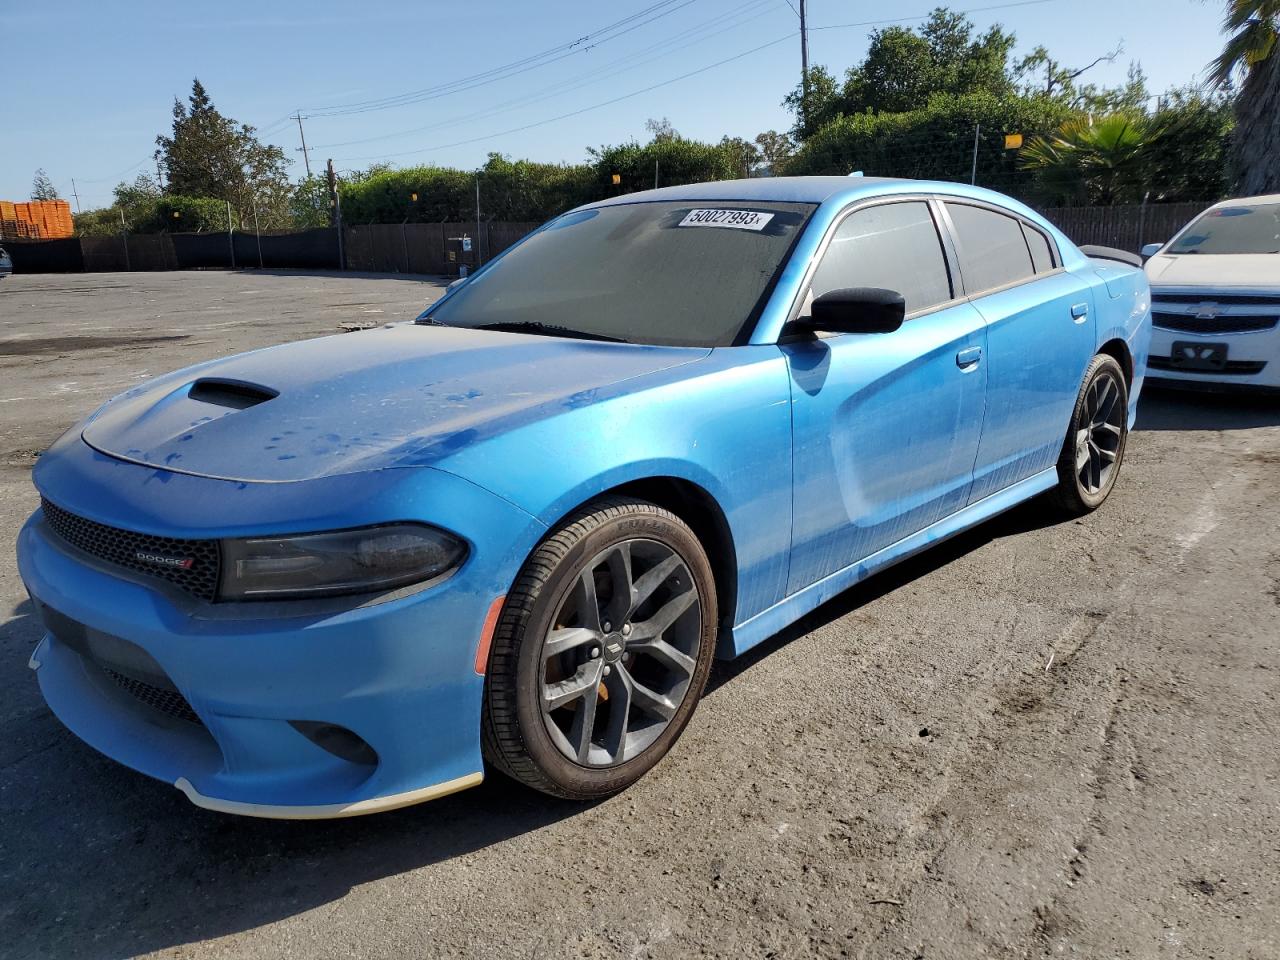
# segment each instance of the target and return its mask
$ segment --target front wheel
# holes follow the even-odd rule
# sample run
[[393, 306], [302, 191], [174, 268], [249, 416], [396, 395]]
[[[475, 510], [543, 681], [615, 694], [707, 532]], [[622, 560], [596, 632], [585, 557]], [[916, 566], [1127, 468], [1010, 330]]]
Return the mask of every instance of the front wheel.
[[683, 732], [703, 691], [713, 658], [717, 627], [717, 603], [713, 574], [704, 550], [690, 528], [673, 514], [651, 503], [604, 497], [582, 509], [534, 551], [510, 592], [493, 639], [486, 683], [483, 727], [485, 754], [495, 767], [535, 789], [571, 799], [594, 799], [625, 789], [655, 765]]
[[1059, 482], [1053, 493], [1055, 504], [1069, 514], [1079, 516], [1095, 510], [1105, 501], [1115, 484], [1125, 452], [1128, 428], [1128, 400], [1126, 379], [1117, 361], [1108, 355], [1097, 355], [1086, 371], [1057, 467]]

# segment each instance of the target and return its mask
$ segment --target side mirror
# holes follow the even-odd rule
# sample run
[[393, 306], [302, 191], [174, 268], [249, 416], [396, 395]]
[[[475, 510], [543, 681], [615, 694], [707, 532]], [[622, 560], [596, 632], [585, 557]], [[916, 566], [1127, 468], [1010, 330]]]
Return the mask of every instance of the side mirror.
[[1164, 245], [1163, 243], [1150, 243], [1145, 245], [1141, 249], [1141, 255], [1144, 260], [1148, 259], [1157, 254], [1161, 250]]
[[464, 276], [454, 280], [446, 288], [446, 292], [450, 292], [466, 283], [469, 278]]
[[848, 288], [829, 291], [812, 301], [811, 316], [798, 322], [814, 331], [838, 333], [887, 333], [899, 330], [905, 320], [906, 306], [904, 297], [896, 291], [879, 288]]

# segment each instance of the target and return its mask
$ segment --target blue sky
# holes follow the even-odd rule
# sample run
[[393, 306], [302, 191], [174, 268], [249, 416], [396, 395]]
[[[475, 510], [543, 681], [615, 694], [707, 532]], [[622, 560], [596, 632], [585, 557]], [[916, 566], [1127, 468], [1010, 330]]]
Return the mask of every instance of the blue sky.
[[[301, 108], [314, 168], [332, 156], [339, 168], [359, 168], [382, 158], [404, 166], [426, 162], [475, 168], [490, 151], [548, 161], [580, 161], [588, 146], [645, 138], [645, 119], [665, 116], [685, 136], [715, 140], [726, 133], [746, 137], [791, 123], [779, 102], [799, 77], [799, 47], [796, 16], [786, 0], [676, 0], [616, 29], [611, 36], [559, 50], [551, 62], [460, 91], [439, 91], [410, 103], [346, 114], [334, 110], [444, 85], [557, 48], [654, 6], [657, 0], [623, 0], [611, 5], [560, 0], [432, 3], [306, 0], [201, 3], [0, 0], [0, 37], [4, 37], [7, 85], [0, 97], [0, 199], [26, 199], [34, 170], [43, 166], [68, 200], [74, 177], [83, 208], [110, 204], [113, 184], [153, 168], [154, 137], [167, 130], [174, 95], [185, 96], [197, 74], [222, 112], [257, 127], [302, 167], [297, 125], [287, 116]], [[1154, 92], [1195, 80], [1220, 48], [1221, 3], [1210, 0], [1052, 0], [1011, 5], [1007, 0], [956, 0], [981, 28], [998, 21], [1017, 34], [1021, 53], [1041, 43], [1066, 64], [1084, 64], [1123, 41], [1124, 54], [1089, 75], [1098, 82], [1121, 82], [1131, 59], [1142, 63]], [[810, 0], [811, 61], [841, 72], [864, 54], [870, 25], [817, 30], [823, 26], [922, 16], [935, 0]]]

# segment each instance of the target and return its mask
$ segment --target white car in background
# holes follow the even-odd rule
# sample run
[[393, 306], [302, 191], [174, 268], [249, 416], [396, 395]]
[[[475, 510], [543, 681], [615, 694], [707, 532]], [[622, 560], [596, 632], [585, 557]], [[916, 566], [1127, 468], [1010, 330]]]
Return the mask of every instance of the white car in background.
[[9, 256], [2, 246], [0, 246], [0, 278], [7, 276], [12, 272], [12, 262]]
[[1185, 227], [1167, 244], [1150, 244], [1142, 250], [1152, 290], [1153, 333], [1148, 378], [1180, 387], [1220, 390], [1236, 387], [1280, 391], [1280, 194], [1225, 201], [1210, 208]]

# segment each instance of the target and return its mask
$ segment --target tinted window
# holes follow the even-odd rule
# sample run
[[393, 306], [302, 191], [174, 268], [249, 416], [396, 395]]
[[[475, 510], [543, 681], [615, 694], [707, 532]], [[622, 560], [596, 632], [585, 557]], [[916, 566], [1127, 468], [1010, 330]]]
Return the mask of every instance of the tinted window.
[[732, 344], [750, 321], [814, 206], [808, 204], [755, 202], [699, 203], [685, 201], [624, 204], [568, 213], [530, 237], [423, 314], [438, 323], [463, 327], [505, 326], [509, 329], [542, 325], [546, 330], [654, 344], [716, 346]]
[[946, 207], [955, 226], [966, 292], [973, 294], [1030, 278], [1035, 274], [1030, 252], [1018, 220], [986, 209], [962, 204], [947, 203]]
[[878, 205], [856, 212], [845, 219], [837, 230], [815, 274], [810, 294], [815, 297], [834, 289], [861, 287], [876, 287], [894, 290], [904, 295], [908, 314], [952, 299], [949, 277], [939, 234], [926, 202], [905, 202]]
[[1249, 206], [1238, 205], [1211, 209], [1191, 224], [1185, 232], [1164, 252], [1170, 254], [1280, 254], [1280, 203], [1263, 203]]
[[1022, 225], [1026, 241], [1031, 253], [1034, 269], [1037, 274], [1050, 272], [1055, 268], [1049, 240], [1042, 232], [1024, 223]]

